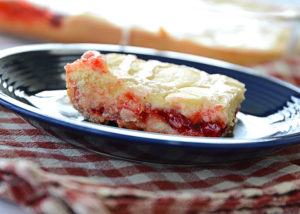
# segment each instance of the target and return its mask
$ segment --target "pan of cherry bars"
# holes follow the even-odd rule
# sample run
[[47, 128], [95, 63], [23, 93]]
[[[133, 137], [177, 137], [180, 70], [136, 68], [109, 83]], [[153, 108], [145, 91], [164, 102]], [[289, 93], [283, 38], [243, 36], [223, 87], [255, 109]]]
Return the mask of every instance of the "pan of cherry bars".
[[[251, 69], [216, 60], [185, 54], [133, 47], [113, 45], [89, 44], [41, 44], [23, 46], [7, 49], [0, 52], [0, 105], [15, 112], [28, 122], [51, 135], [70, 143], [99, 154], [140, 162], [179, 165], [212, 164], [220, 164], [256, 158], [289, 145], [300, 142], [300, 88], [276, 79], [264, 76]], [[131, 62], [138, 60], [136, 64], [148, 62], [152, 64], [160, 63], [161, 67], [170, 67], [183, 73], [164, 74], [164, 78], [169, 78], [167, 83], [174, 81], [170, 76], [179, 75], [179, 79], [189, 79], [185, 73], [187, 69], [191, 69], [192, 73], [203, 72], [208, 76], [220, 76], [240, 90], [237, 94], [239, 101], [232, 107], [236, 108], [231, 115], [231, 127], [222, 131], [214, 132], [211, 127], [206, 134], [174, 128], [171, 122], [168, 128], [152, 118], [163, 117], [165, 122], [169, 116], [161, 115], [157, 109], [147, 107], [139, 116], [142, 122], [149, 121], [144, 118], [151, 118], [149, 123], [155, 126], [140, 122], [138, 128], [134, 123], [119, 119], [130, 118], [131, 112], [123, 111], [116, 117], [102, 117], [107, 110], [110, 103], [118, 103], [119, 98], [108, 99], [102, 109], [85, 111], [83, 104], [91, 103], [98, 98], [94, 97], [80, 101], [74, 90], [78, 85], [87, 83], [88, 78], [74, 83], [76, 75], [69, 79], [75, 68], [77, 63], [87, 63], [91, 60], [104, 71], [108, 68], [112, 70], [113, 65], [109, 62], [96, 61], [103, 55], [105, 59], [110, 57], [115, 62], [124, 56], [131, 58]], [[130, 93], [131, 102], [141, 97], [159, 106], [157, 102], [161, 97], [151, 97], [144, 95], [134, 99]], [[186, 93], [184, 90], [174, 96], [169, 96], [168, 105], [172, 105], [173, 98]], [[125, 93], [121, 104], [127, 103], [128, 93]], [[119, 87], [120, 80], [118, 78], [113, 87]], [[147, 84], [151, 85], [148, 80], [143, 82], [142, 90]], [[172, 115], [180, 115], [177, 110], [172, 110]], [[223, 107], [218, 104], [214, 111], [218, 111]], [[133, 88], [134, 79], [128, 84]], [[193, 96], [199, 97], [197, 89]], [[218, 84], [211, 88], [217, 91]], [[213, 118], [223, 118], [221, 114]], [[159, 93], [163, 93], [163, 89], [159, 88]], [[142, 73], [146, 77], [150, 73]], [[115, 73], [108, 78], [117, 76]], [[157, 85], [150, 90], [156, 90]], [[115, 72], [122, 72], [117, 68]], [[165, 72], [158, 72], [157, 76]], [[159, 127], [154, 130], [150, 127]], [[241, 104], [238, 114], [239, 102]], [[97, 113], [92, 116], [91, 112]]]

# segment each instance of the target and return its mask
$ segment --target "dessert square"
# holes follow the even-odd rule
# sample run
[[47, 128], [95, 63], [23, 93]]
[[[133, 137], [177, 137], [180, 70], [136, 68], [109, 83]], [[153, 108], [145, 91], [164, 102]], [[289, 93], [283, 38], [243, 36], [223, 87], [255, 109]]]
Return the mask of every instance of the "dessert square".
[[237, 120], [236, 115], [244, 98], [245, 87], [243, 83], [224, 75], [207, 73], [191, 67], [162, 62], [155, 60], [145, 60], [139, 59], [134, 55], [119, 54], [115, 53], [103, 54], [97, 51], [88, 51], [79, 59], [72, 63], [65, 66], [67, 87], [67, 92], [72, 104], [88, 121], [104, 124], [112, 121], [117, 123], [119, 127], [143, 131], [190, 136], [213, 137], [219, 137], [228, 135], [232, 133]]

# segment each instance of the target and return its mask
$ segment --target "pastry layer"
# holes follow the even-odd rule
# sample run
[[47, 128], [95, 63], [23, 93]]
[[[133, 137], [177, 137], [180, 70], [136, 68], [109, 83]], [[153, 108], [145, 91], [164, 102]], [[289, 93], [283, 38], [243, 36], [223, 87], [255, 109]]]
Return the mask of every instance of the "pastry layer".
[[154, 60], [147, 61], [139, 59], [135, 55], [113, 54], [103, 55], [96, 51], [88, 51], [79, 59], [72, 63], [65, 66], [66, 71], [67, 91], [71, 101], [76, 109], [80, 111], [87, 120], [98, 123], [105, 123], [109, 121], [116, 121], [120, 127], [163, 133], [196, 136], [223, 136], [231, 132], [236, 122], [236, 114], [244, 97], [245, 88], [243, 84], [236, 80], [223, 75], [207, 73], [187, 66], [165, 63]]

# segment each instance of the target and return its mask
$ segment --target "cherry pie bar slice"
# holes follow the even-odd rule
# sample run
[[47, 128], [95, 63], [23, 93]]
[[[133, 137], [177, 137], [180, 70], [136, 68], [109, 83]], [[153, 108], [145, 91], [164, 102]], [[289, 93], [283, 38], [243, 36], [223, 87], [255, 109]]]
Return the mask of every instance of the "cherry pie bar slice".
[[88, 51], [79, 59], [72, 63], [65, 66], [66, 72], [67, 92], [73, 106], [83, 115], [86, 120], [97, 123], [117, 122], [118, 126], [136, 130], [141, 130], [169, 134], [177, 134], [189, 136], [214, 137], [219, 137], [231, 134], [237, 121], [236, 115], [244, 98], [245, 86], [240, 82], [224, 75], [216, 74], [209, 74], [191, 67], [166, 63], [154, 60], [146, 60], [138, 59], [135, 55], [115, 54], [117, 53], [103, 54], [96, 51]]

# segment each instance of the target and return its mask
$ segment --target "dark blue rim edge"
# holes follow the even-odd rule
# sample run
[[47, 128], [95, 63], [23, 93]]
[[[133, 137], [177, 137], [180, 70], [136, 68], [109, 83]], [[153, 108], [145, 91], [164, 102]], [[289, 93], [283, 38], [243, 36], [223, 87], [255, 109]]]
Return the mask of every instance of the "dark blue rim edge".
[[[259, 147], [271, 147], [283, 145], [296, 142], [298, 140], [300, 143], [300, 133], [293, 135], [289, 135], [282, 137], [275, 137], [254, 139], [232, 138], [215, 138], [193, 137], [160, 134], [131, 130], [84, 122], [75, 121], [70, 119], [49, 116], [38, 109], [14, 99], [0, 92], [0, 104], [6, 108], [11, 110], [21, 115], [58, 126], [94, 135], [111, 137], [122, 140], [122, 139], [126, 139], [126, 141], [142, 141], [143, 143], [162, 144], [173, 146], [179, 146], [199, 148], [207, 147], [220, 148], [236, 148]], [[160, 51], [152, 49], [128, 46], [93, 44], [51, 44], [43, 44], [25, 45], [7, 49], [0, 51], [0, 58], [15, 54], [36, 51], [49, 51], [55, 53], [69, 51], [67, 52], [75, 51], [76, 53], [80, 50], [84, 51], [92, 49], [96, 50], [122, 52], [122, 51], [132, 53], [150, 55], [158, 55], [162, 57], [179, 59], [207, 64], [228, 69], [232, 69], [238, 72], [260, 77], [295, 91], [300, 94], [300, 88], [284, 81], [258, 73], [252, 69], [236, 65], [221, 61], [198, 56], [167, 51]]]

